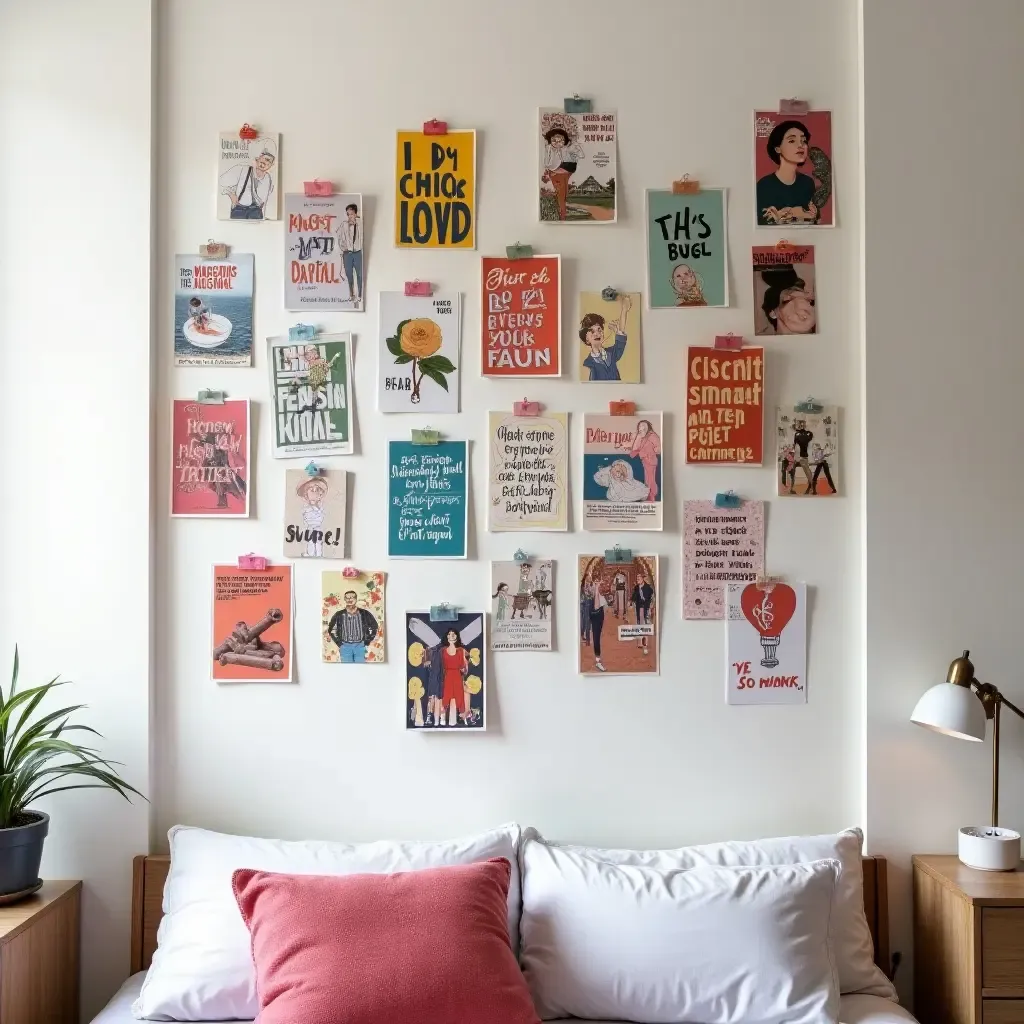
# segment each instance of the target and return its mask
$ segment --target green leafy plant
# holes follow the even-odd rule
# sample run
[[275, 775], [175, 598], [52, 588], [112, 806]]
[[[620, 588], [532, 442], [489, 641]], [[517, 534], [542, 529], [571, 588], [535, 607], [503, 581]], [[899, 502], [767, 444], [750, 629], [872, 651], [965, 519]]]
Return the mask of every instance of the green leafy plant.
[[67, 734], [76, 731], [101, 735], [88, 725], [70, 724], [70, 716], [86, 707], [83, 703], [35, 715], [41, 704], [55, 689], [69, 682], [58, 677], [45, 684], [18, 691], [19, 657], [16, 646], [10, 690], [5, 694], [0, 684], [0, 830], [30, 823], [26, 810], [35, 800], [64, 790], [91, 788], [111, 789], [130, 801], [130, 794], [143, 795], [120, 777], [115, 767], [118, 763], [101, 758], [96, 748], [80, 745], [66, 738]]

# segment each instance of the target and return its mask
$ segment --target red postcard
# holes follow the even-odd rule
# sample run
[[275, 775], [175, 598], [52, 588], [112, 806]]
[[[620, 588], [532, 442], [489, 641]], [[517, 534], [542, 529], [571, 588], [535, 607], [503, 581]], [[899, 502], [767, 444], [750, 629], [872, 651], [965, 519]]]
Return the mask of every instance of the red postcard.
[[231, 400], [215, 404], [200, 403], [193, 399], [175, 399], [172, 403], [171, 515], [186, 517], [249, 517], [249, 400]]

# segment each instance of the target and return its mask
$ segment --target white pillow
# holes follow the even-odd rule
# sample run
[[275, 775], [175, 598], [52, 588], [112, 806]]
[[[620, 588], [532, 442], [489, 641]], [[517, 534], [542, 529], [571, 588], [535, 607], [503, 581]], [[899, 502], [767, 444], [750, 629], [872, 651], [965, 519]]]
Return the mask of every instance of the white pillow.
[[507, 858], [513, 866], [508, 896], [509, 932], [513, 951], [518, 952], [518, 925], [521, 902], [517, 854], [520, 826], [512, 824], [471, 837], [437, 842], [384, 841], [362, 844], [327, 842], [291, 842], [235, 836], [177, 825], [169, 831], [171, 864], [163, 895], [164, 916], [158, 929], [158, 946], [140, 994], [131, 1007], [135, 1017], [159, 1020], [205, 1021], [255, 1018], [259, 1010], [249, 936], [232, 893], [231, 876], [235, 869], [244, 867], [294, 874], [345, 875], [355, 873], [385, 873], [476, 862], [495, 857]]
[[875, 963], [873, 945], [864, 909], [863, 870], [862, 860], [863, 834], [859, 829], [850, 829], [836, 834], [715, 843], [669, 850], [640, 850], [608, 849], [551, 842], [540, 837], [536, 830], [530, 828], [523, 831], [523, 841], [532, 840], [580, 852], [614, 864], [644, 866], [664, 871], [674, 868], [691, 868], [703, 865], [732, 866], [765, 866], [806, 862], [834, 858], [840, 862], [841, 870], [835, 898], [833, 931], [841, 994], [864, 993], [898, 1001], [895, 988]]
[[835, 859], [769, 867], [702, 867], [666, 870], [609, 863], [576, 851], [527, 841], [522, 849], [524, 859], [521, 963], [539, 1013], [544, 1020], [566, 1016], [638, 1021], [648, 1024], [836, 1024], [840, 996], [829, 927], [839, 865]]

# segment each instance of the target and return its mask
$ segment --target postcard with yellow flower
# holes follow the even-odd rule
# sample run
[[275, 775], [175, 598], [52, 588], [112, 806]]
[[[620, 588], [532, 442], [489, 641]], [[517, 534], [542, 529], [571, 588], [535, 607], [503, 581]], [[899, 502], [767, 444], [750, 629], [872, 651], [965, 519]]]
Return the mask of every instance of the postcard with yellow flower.
[[322, 662], [344, 664], [382, 663], [386, 660], [385, 643], [385, 600], [386, 572], [363, 572], [350, 567], [340, 571], [323, 571], [322, 576], [321, 642]]
[[438, 292], [430, 296], [408, 296], [400, 292], [381, 292], [379, 300], [380, 320], [378, 394], [378, 407], [380, 412], [457, 413], [459, 408], [461, 306], [459, 292]]
[[484, 730], [486, 726], [484, 622], [482, 612], [457, 612], [447, 610], [444, 620], [432, 618], [428, 611], [406, 613], [406, 729], [411, 731], [436, 730]]

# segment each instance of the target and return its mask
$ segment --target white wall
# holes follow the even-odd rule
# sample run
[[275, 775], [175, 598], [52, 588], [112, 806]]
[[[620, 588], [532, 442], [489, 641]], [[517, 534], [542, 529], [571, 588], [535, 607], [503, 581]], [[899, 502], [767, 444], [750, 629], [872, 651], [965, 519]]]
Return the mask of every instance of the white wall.
[[[1024, 354], [1019, 336], [1024, 227], [1024, 145], [1018, 116], [1024, 88], [1024, 5], [1012, 0], [970, 5], [953, 0], [863, 0], [866, 363], [867, 575], [867, 825], [874, 845], [892, 858], [893, 948], [910, 950], [910, 853], [954, 851], [958, 826], [989, 823], [990, 747], [958, 742], [917, 729], [906, 720], [924, 688], [943, 679], [949, 661], [969, 646], [979, 677], [993, 682], [1017, 703], [1022, 700], [1018, 581], [1024, 571], [1024, 547], [1019, 538], [1024, 485], [1019, 469], [1024, 433], [1020, 399]], [[1023, 724], [1008, 716], [1004, 725], [1001, 823], [1020, 831], [1024, 825]]]
[[[20, 643], [23, 685], [38, 684], [60, 673], [76, 682], [62, 691], [64, 703], [89, 703], [81, 718], [104, 733], [103, 752], [124, 763], [123, 776], [144, 792], [149, 792], [151, 367], [150, 344], [151, 11], [146, 0], [53, 0], [45, 4], [3, 4], [0, 18], [0, 384], [0, 678], [7, 686], [14, 643]], [[83, 878], [83, 1008], [93, 1012], [128, 970], [131, 857], [147, 848], [149, 811], [145, 803], [126, 804], [114, 794], [88, 790], [60, 794], [39, 805], [53, 816], [42, 869], [46, 877]]]
[[[500, 8], [473, 0], [356, 3], [310, 0], [294, 18], [271, 0], [178, 0], [164, 7], [160, 47], [160, 167], [158, 191], [158, 510], [167, 507], [168, 401], [212, 386], [259, 401], [254, 519], [228, 522], [157, 519], [156, 832], [178, 821], [285, 836], [446, 835], [516, 818], [563, 837], [623, 843], [660, 843], [838, 828], [857, 818], [861, 804], [860, 530], [856, 9], [852, 3], [651, 0], [628, 8], [609, 0], [526, 0]], [[609, 535], [491, 536], [482, 530], [485, 413], [522, 397], [523, 384], [478, 380], [478, 258], [518, 239], [564, 255], [566, 356], [574, 356], [574, 294], [582, 288], [645, 289], [643, 193], [685, 173], [729, 188], [734, 308], [644, 313], [646, 384], [626, 391], [644, 407], [667, 410], [668, 503], [665, 533], [620, 539], [663, 556], [662, 677], [581, 679], [575, 669], [574, 556], [610, 545]], [[172, 259], [212, 235], [256, 256], [256, 336], [279, 334], [298, 318], [282, 310], [281, 224], [221, 224], [212, 219], [216, 132], [247, 121], [283, 133], [282, 168], [286, 191], [315, 175], [364, 193], [370, 230], [367, 313], [321, 315], [322, 326], [356, 332], [355, 389], [359, 455], [335, 462], [354, 473], [353, 562], [389, 571], [390, 662], [384, 667], [322, 666], [319, 661], [319, 565], [296, 565], [298, 684], [224, 687], [209, 682], [210, 564], [250, 550], [279, 556], [284, 464], [269, 458], [266, 357], [250, 369], [172, 370]], [[810, 702], [805, 708], [729, 708], [723, 702], [724, 625], [681, 622], [679, 522], [683, 497], [708, 497], [730, 485], [749, 497], [772, 498], [775, 470], [682, 469], [684, 349], [688, 343], [708, 343], [716, 331], [752, 332], [748, 247], [779, 236], [753, 230], [751, 110], [794, 94], [833, 109], [840, 228], [815, 232], [824, 333], [814, 339], [769, 341], [768, 406], [814, 394], [843, 407], [845, 496], [833, 502], [771, 501], [767, 548], [772, 569], [811, 583]], [[431, 424], [474, 442], [473, 558], [465, 563], [389, 562], [385, 556], [385, 444], [423, 421], [375, 413], [377, 294], [418, 276], [465, 295], [463, 413]], [[557, 654], [496, 656], [489, 682], [490, 731], [486, 735], [426, 737], [403, 733], [402, 612], [444, 599], [469, 608], [486, 606], [490, 558], [509, 556], [519, 544], [557, 559]], [[393, 249], [394, 132], [433, 116], [479, 130], [478, 253], [415, 254]], [[620, 113], [621, 222], [610, 228], [537, 226], [534, 211], [536, 109], [577, 91]], [[573, 491], [580, 494], [578, 413], [606, 408], [609, 391], [567, 380], [529, 385], [529, 397], [572, 413]], [[209, 78], [210, 60], [231, 54], [223, 79]]]

